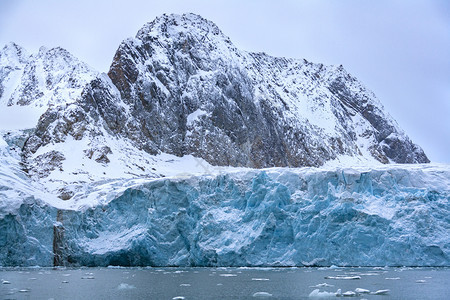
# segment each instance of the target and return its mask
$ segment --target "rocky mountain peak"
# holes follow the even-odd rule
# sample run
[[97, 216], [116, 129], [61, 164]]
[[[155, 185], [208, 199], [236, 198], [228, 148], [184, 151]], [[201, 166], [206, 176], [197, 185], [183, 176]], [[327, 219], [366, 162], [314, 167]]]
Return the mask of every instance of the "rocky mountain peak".
[[22, 47], [14, 42], [11, 42], [7, 44], [0, 50], [0, 68], [9, 66], [10, 67], [15, 67], [20, 65], [26, 63], [30, 56], [26, 50]]
[[66, 50], [59, 47], [48, 49], [42, 46], [37, 53], [30, 55], [22, 48], [13, 43], [4, 47], [1, 53], [0, 70], [1, 88], [0, 99], [8, 105], [32, 105], [42, 107], [46, 107], [50, 105], [56, 105], [73, 101], [81, 95], [81, 91], [88, 82], [94, 78], [97, 72], [84, 63], [79, 60]]
[[173, 14], [165, 14], [146, 24], [138, 31], [136, 38], [145, 41], [154, 38], [162, 39], [166, 38], [176, 38], [182, 36], [190, 35], [195, 36], [204, 40], [214, 37], [230, 41], [229, 38], [225, 36], [217, 26], [216, 24], [198, 15], [192, 13], [182, 14], [183, 15]]

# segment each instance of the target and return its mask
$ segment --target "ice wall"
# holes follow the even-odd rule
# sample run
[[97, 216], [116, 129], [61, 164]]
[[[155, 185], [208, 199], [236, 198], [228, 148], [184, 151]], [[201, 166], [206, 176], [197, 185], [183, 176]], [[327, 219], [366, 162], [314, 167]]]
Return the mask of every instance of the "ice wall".
[[[108, 201], [89, 208], [61, 211], [63, 230], [62, 240], [57, 241], [56, 247], [61, 250], [63, 264], [95, 266], [119, 265], [128, 266], [142, 265], [163, 266], [322, 266], [334, 265], [355, 266], [450, 266], [450, 166], [394, 166], [390, 165], [371, 169], [282, 169], [252, 170], [225, 173], [215, 176], [206, 176], [149, 180], [126, 190]], [[57, 209], [37, 201], [28, 200], [24, 202], [16, 212], [0, 215], [0, 266], [23, 265], [52, 266], [54, 246], [53, 227], [59, 224], [56, 219]]]

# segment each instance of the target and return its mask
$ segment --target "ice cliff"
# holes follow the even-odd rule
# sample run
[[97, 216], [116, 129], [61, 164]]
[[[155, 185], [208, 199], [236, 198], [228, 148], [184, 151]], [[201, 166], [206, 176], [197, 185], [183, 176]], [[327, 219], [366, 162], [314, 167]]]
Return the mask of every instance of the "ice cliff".
[[[57, 252], [59, 265], [107, 266], [111, 265], [134, 266], [139, 265], [162, 266], [319, 266], [339, 265], [346, 266], [450, 266], [449, 204], [450, 196], [450, 168], [446, 166], [396, 166], [366, 169], [334, 168], [327, 170], [305, 168], [301, 169], [223, 170], [215, 175], [140, 180], [125, 180], [98, 184], [82, 195], [78, 195], [65, 203], [65, 208], [58, 208], [35, 199], [25, 199], [16, 211], [0, 214], [0, 266], [32, 265], [51, 266]], [[95, 194], [94, 200], [85, 201], [91, 193]]]

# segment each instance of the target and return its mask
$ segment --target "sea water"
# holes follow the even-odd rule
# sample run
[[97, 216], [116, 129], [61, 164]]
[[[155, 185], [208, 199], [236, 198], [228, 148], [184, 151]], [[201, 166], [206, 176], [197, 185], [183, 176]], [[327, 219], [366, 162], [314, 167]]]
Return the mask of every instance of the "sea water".
[[[284, 299], [311, 299], [315, 296], [335, 297], [348, 292], [355, 292], [354, 299], [449, 299], [450, 291], [450, 268], [294, 268], [120, 268], [110, 267], [108, 268], [30, 268], [0, 269], [0, 299], [171, 299], [254, 299], [261, 298]], [[378, 291], [382, 291], [379, 296], [374, 294]], [[366, 290], [366, 293], [356, 292]]]

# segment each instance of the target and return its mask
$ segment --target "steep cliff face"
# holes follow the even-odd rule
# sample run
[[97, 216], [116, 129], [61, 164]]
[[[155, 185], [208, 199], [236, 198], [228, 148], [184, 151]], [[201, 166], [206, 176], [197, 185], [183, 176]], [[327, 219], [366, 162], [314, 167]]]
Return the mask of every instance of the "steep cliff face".
[[142, 133], [162, 151], [177, 155], [192, 154], [203, 158], [212, 164], [257, 167], [284, 166], [317, 166], [343, 155], [372, 158], [381, 162], [414, 163], [429, 161], [422, 150], [411, 141], [384, 110], [374, 95], [341, 67], [329, 67], [300, 60], [271, 57], [263, 53], [249, 53], [237, 49], [225, 35], [213, 23], [193, 14], [180, 15], [165, 15], [144, 26], [133, 39], [125, 40], [118, 49], [108, 74], [119, 91], [123, 100], [130, 108], [130, 112], [142, 127]]

